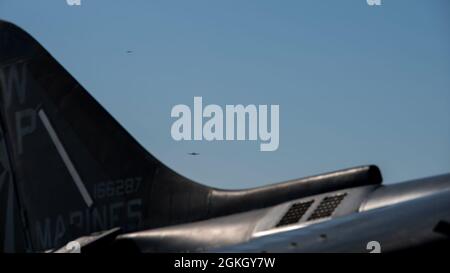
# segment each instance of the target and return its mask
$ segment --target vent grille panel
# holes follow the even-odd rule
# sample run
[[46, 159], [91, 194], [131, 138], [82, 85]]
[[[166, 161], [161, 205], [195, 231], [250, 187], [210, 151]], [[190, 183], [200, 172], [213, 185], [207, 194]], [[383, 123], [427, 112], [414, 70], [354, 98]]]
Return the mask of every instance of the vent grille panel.
[[329, 217], [333, 214], [335, 210], [339, 205], [348, 193], [343, 193], [345, 194], [340, 194], [338, 195], [325, 197], [313, 213], [308, 219], [308, 221], [324, 218]]
[[297, 223], [302, 217], [313, 203], [315, 201], [313, 200], [306, 202], [302, 202], [293, 204], [278, 223], [275, 227], [280, 227]]

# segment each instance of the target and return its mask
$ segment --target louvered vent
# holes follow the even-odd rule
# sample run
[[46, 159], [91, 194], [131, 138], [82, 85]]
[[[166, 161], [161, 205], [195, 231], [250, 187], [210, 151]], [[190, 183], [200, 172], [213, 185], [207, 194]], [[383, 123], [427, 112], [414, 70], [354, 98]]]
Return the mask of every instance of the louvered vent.
[[323, 218], [330, 217], [348, 193], [343, 193], [345, 194], [340, 194], [338, 195], [325, 197], [313, 213], [308, 219], [308, 221]]
[[313, 204], [314, 200], [310, 200], [312, 201], [296, 203], [292, 205], [275, 227], [279, 227], [293, 224], [297, 223], [306, 212], [312, 204]]

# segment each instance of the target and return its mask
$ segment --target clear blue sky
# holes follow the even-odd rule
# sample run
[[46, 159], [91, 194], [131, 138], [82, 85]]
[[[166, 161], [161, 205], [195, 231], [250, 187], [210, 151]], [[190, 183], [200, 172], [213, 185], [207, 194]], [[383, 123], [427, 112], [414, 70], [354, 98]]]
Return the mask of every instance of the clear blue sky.
[[[64, 0], [33, 1], [17, 0], [0, 0], [0, 18], [14, 22], [29, 32], [47, 48], [80, 82], [105, 107], [153, 154], [175, 170], [202, 183], [225, 188], [243, 188], [281, 181], [362, 164], [376, 164], [381, 168], [387, 183], [450, 172], [450, 0], [384, 0], [381, 7], [369, 7], [364, 0], [282, 0], [213, 1], [209, 0], [149, 1], [82, 0], [82, 7], [69, 7]], [[192, 105], [194, 96], [203, 96], [204, 104], [280, 104], [280, 148], [275, 152], [260, 152], [257, 142], [175, 142], [170, 135], [170, 126], [174, 120], [169, 116], [172, 106], [179, 103]], [[202, 155], [193, 157], [186, 154], [194, 151]]]

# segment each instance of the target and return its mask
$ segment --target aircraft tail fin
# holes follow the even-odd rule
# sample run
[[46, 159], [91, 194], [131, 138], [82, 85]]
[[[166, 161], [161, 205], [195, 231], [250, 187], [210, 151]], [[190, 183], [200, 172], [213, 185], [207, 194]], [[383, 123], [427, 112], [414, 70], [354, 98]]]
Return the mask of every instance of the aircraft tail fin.
[[[197, 209], [198, 215], [184, 215], [164, 213], [163, 206], [168, 212], [172, 201], [181, 190], [191, 193], [193, 200], [197, 194], [207, 195], [207, 188], [178, 175], [163, 165], [135, 141], [109, 114], [41, 45], [25, 32], [14, 25], [6, 22], [0, 22], [0, 127], [6, 147], [0, 152], [10, 166], [9, 174], [17, 189], [19, 198], [18, 203], [24, 213], [26, 223], [21, 223], [26, 227], [32, 249], [46, 249], [60, 245], [70, 238], [118, 226], [132, 230], [145, 226], [159, 226], [187, 219], [201, 218], [203, 212]], [[156, 186], [159, 192], [153, 192]]]

